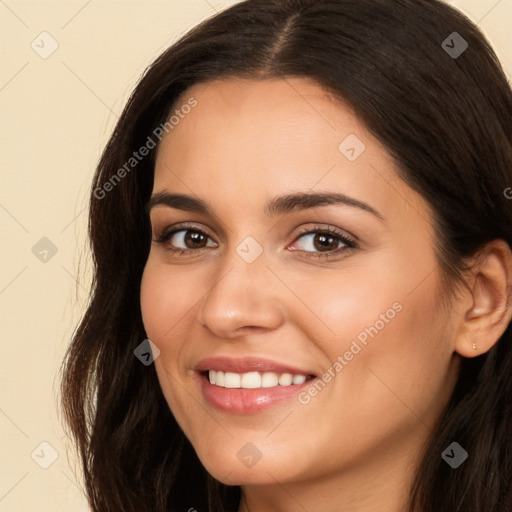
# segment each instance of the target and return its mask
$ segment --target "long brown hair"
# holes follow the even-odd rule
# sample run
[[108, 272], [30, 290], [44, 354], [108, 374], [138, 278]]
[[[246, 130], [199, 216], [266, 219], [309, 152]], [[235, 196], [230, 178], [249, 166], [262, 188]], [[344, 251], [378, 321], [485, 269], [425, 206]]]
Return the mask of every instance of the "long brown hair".
[[[437, 258], [447, 280], [460, 279], [465, 260], [489, 240], [500, 238], [512, 246], [512, 202], [503, 191], [512, 186], [512, 92], [497, 58], [481, 31], [462, 14], [438, 0], [246, 0], [202, 22], [159, 56], [144, 74], [130, 98], [103, 153], [91, 188], [89, 230], [94, 266], [94, 278], [88, 306], [63, 362], [62, 403], [66, 423], [76, 444], [83, 469], [88, 500], [94, 512], [237, 511], [241, 488], [222, 484], [209, 476], [176, 422], [162, 394], [154, 367], [143, 365], [134, 355], [134, 349], [147, 337], [142, 322], [139, 297], [141, 276], [150, 248], [150, 224], [144, 208], [152, 189], [155, 150], [135, 164], [130, 158], [166, 120], [177, 101], [191, 85], [224, 77], [262, 78], [296, 76], [309, 77], [351, 105], [365, 125], [395, 159], [401, 178], [427, 200], [434, 212]], [[464, 359], [451, 400], [427, 448], [410, 495], [410, 509], [425, 512], [510, 512], [512, 508], [512, 325], [489, 352], [474, 359]], [[455, 440], [470, 454], [470, 460], [454, 471], [441, 459], [441, 452]]]

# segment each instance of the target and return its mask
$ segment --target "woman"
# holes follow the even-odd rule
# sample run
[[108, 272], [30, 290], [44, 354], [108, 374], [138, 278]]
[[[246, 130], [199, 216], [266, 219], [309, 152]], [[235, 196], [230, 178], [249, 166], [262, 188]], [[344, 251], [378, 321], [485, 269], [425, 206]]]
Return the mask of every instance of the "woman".
[[166, 51], [148, 69], [129, 100], [99, 163], [91, 193], [90, 226], [95, 278], [90, 303], [66, 357], [62, 386], [64, 411], [81, 456], [89, 501], [94, 511], [319, 511], [504, 512], [512, 510], [512, 304], [512, 201], [512, 94], [501, 66], [481, 32], [459, 12], [436, 0], [247, 0], [205, 21]]

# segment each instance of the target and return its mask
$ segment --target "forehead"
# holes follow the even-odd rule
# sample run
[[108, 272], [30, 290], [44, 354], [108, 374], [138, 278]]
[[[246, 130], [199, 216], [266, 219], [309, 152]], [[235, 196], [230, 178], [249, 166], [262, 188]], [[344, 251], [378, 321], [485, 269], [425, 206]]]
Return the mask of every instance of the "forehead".
[[208, 134], [208, 139], [204, 143], [224, 141], [223, 147], [245, 143], [245, 151], [252, 145], [272, 143], [284, 149], [297, 141], [305, 138], [313, 143], [324, 137], [327, 143], [340, 136], [339, 130], [348, 127], [362, 133], [366, 131], [347, 104], [335, 100], [332, 95], [311, 79], [305, 78], [289, 78], [258, 80], [228, 79], [199, 84], [188, 89], [179, 99], [172, 113], [177, 113], [193, 98], [198, 105], [188, 114], [178, 119], [174, 115], [174, 120], [179, 122], [172, 127], [162, 146], [196, 143]]
[[[257, 80], [225, 79], [196, 85], [184, 92], [173, 111], [178, 121], [163, 138], [158, 151], [155, 169], [154, 193], [165, 190], [197, 195], [207, 199], [211, 204], [243, 202], [244, 206], [262, 204], [278, 193], [316, 189], [339, 191], [374, 204], [379, 211], [385, 211], [390, 199], [394, 199], [394, 207], [399, 207], [396, 200], [397, 188], [403, 188], [398, 194], [415, 194], [402, 182], [389, 185], [398, 180], [394, 163], [386, 150], [361, 122], [347, 104], [336, 99], [312, 79], [290, 77], [283, 79]], [[193, 109], [180, 109], [192, 100], [198, 103]], [[410, 197], [407, 202], [419, 199]]]

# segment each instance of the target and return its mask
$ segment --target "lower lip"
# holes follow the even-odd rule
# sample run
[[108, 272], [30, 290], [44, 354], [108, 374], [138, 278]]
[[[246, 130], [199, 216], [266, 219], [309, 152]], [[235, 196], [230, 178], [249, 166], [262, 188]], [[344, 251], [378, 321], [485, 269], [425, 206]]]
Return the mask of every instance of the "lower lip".
[[203, 395], [211, 405], [220, 410], [236, 414], [252, 414], [260, 412], [295, 396], [305, 387], [311, 384], [314, 379], [311, 379], [300, 384], [285, 386], [277, 386], [266, 388], [247, 389], [239, 388], [226, 388], [211, 384], [205, 374], [201, 374], [201, 386]]

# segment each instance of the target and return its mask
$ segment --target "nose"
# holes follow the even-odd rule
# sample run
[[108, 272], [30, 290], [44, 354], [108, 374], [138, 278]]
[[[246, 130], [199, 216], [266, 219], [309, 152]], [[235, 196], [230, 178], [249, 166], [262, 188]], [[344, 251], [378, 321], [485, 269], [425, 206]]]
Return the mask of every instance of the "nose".
[[226, 339], [234, 339], [256, 329], [263, 331], [276, 329], [284, 322], [285, 310], [283, 303], [284, 292], [282, 284], [267, 266], [266, 259], [263, 252], [254, 262], [247, 263], [234, 250], [216, 271], [212, 286], [202, 302], [199, 312], [199, 319], [202, 325], [216, 336]]

